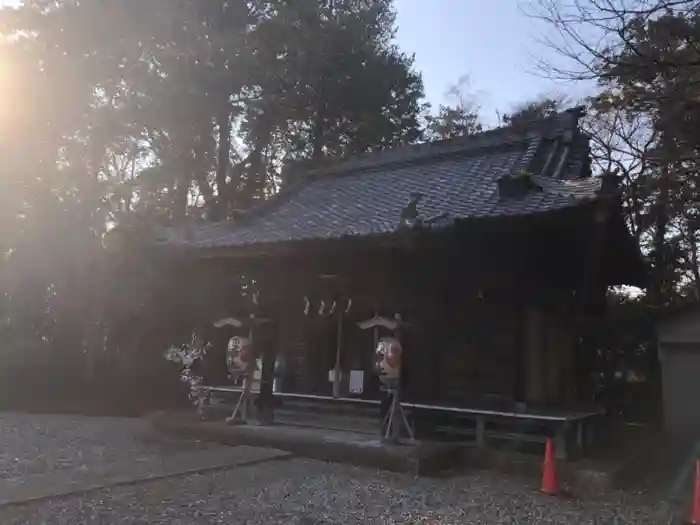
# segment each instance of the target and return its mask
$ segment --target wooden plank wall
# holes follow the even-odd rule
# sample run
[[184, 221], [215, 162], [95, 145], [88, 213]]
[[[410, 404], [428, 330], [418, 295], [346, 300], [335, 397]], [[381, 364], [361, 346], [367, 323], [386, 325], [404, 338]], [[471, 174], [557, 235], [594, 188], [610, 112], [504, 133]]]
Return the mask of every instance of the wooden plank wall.
[[[268, 312], [277, 327], [276, 351], [284, 356], [288, 370], [284, 390], [330, 395], [331, 389], [327, 371], [334, 366], [337, 323], [335, 318], [317, 316], [318, 300], [344, 295], [353, 297], [353, 307], [344, 321], [343, 350], [343, 367], [348, 370], [359, 365], [365, 370], [365, 388], [362, 398], [376, 398], [379, 394], [373, 371], [373, 346], [371, 333], [358, 330], [356, 322], [373, 316], [377, 308], [382, 316], [400, 312], [410, 325], [403, 333], [406, 380], [404, 395], [408, 400], [462, 404], [509, 403], [519, 399], [534, 404], [546, 404], [570, 398], [572, 388], [573, 322], [560, 312], [568, 307], [554, 296], [550, 305], [535, 307], [532, 293], [515, 292], [519, 277], [528, 267], [519, 259], [519, 274], [484, 262], [473, 253], [426, 251], [399, 257], [379, 251], [315, 259], [291, 259], [271, 265], [262, 272], [261, 281], [265, 287], [261, 295], [263, 301], [273, 300]], [[310, 316], [303, 315], [303, 298], [305, 294], [316, 295]], [[538, 293], [550, 294], [544, 281], [537, 288]], [[496, 257], [501, 267], [514, 257]], [[325, 274], [336, 274], [338, 279], [327, 279]]]
[[564, 313], [530, 308], [525, 312], [526, 320], [526, 400], [529, 404], [551, 406], [562, 404], [569, 404], [575, 401], [575, 372], [574, 368], [575, 326], [573, 317]]

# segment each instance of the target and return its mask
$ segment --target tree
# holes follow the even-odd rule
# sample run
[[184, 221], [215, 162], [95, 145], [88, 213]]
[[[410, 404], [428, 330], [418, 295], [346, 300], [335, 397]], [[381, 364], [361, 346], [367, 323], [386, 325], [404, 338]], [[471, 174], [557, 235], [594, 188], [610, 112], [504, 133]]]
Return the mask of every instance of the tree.
[[[104, 232], [115, 223], [141, 234], [159, 223], [230, 218], [279, 189], [281, 166], [286, 159], [334, 156], [381, 149], [421, 138], [422, 82], [411, 61], [391, 44], [395, 21], [391, 1], [340, 0], [324, 6], [314, 0], [207, 0], [106, 0], [99, 2], [27, 0], [19, 9], [0, 9], [0, 33], [12, 37], [2, 42], [0, 51], [15, 70], [10, 87], [30, 108], [2, 125], [14, 133], [0, 136], [4, 166], [0, 181], [3, 203], [2, 309], [13, 334], [39, 347], [43, 342], [63, 356], [73, 352], [80, 366], [111, 330], [113, 319], [139, 316], [112, 305], [125, 303], [142, 312], [158, 310], [142, 297], [151, 255], [138, 242], [126, 243], [128, 253], [106, 253], [101, 242]], [[116, 287], [104, 286], [116, 275], [124, 277]]]
[[683, 284], [700, 272], [686, 267], [684, 261], [696, 260], [696, 247], [687, 242], [694, 237], [694, 225], [689, 224], [687, 210], [694, 209], [698, 151], [700, 136], [697, 132], [698, 112], [698, 75], [696, 66], [700, 63], [698, 1], [595, 0], [565, 4], [556, 0], [540, 0], [538, 14], [555, 29], [559, 42], [549, 41], [566, 63], [547, 67], [550, 74], [571, 79], [592, 78], [597, 80], [606, 101], [603, 105], [610, 113], [623, 111], [633, 120], [644, 121], [647, 127], [646, 134], [653, 138], [653, 144], [648, 145], [644, 173], [634, 188], [635, 207], [640, 211], [640, 240], [650, 239], [646, 249], [653, 269], [647, 296], [649, 303], [660, 306], [676, 299]]
[[334, 7], [324, 7], [312, 0], [283, 2], [276, 15], [260, 26], [255, 45], [260, 52], [259, 98], [244, 117], [242, 128], [251, 151], [259, 155], [263, 152], [274, 161], [267, 168], [277, 170], [280, 163], [287, 159], [321, 158], [376, 150], [416, 141], [422, 136], [419, 121], [423, 91], [421, 76], [412, 70], [413, 59], [402, 54], [390, 43], [393, 35], [394, 14], [389, 0], [369, 3], [359, 0], [336, 1]]
[[[539, 0], [537, 15], [549, 24], [555, 36], [546, 43], [558, 53], [555, 63], [540, 64], [547, 74], [571, 80], [595, 79], [600, 92], [593, 102], [594, 114], [598, 121], [590, 127], [600, 133], [596, 146], [605, 166], [615, 165], [625, 180], [625, 202], [630, 223], [650, 264], [649, 284], [640, 302], [645, 314], [691, 298], [700, 298], [700, 268], [698, 264], [698, 159], [700, 136], [697, 132], [700, 52], [698, 41], [700, 34], [699, 2], [687, 0], [594, 0], [567, 2], [556, 0]], [[646, 345], [644, 356], [652, 373], [650, 390], [658, 396], [658, 363], [654, 344]]]
[[502, 115], [501, 120], [504, 125], [515, 126], [524, 126], [541, 119], [545, 118], [565, 109], [566, 103], [566, 98], [562, 96], [556, 97], [544, 96], [517, 105], [510, 113], [506, 113]]
[[429, 140], [439, 140], [471, 135], [479, 133], [484, 129], [480, 121], [478, 104], [467, 93], [469, 79], [466, 75], [459, 79], [457, 83], [449, 88], [444, 96], [451, 102], [446, 105], [440, 105], [436, 115], [427, 115], [426, 120], [426, 135]]
[[[32, 0], [15, 10], [5, 10], [0, 26], [33, 54], [29, 61], [55, 64], [77, 72], [68, 93], [81, 93], [84, 99], [66, 104], [71, 108], [95, 108], [93, 114], [82, 124], [83, 144], [95, 152], [97, 164], [110, 164], [101, 175], [109, 179], [109, 198], [119, 214], [145, 208], [168, 220], [180, 219], [203, 204], [221, 218], [229, 208], [244, 208], [277, 187], [283, 158], [346, 154], [379, 149], [420, 139], [421, 77], [412, 70], [412, 60], [392, 46], [394, 18], [391, 2], [342, 1], [323, 5], [313, 0], [290, 2], [283, 0], [230, 1], [153, 0], [146, 2], [111, 0], [101, 3], [56, 1], [47, 10], [44, 2]], [[95, 138], [99, 132], [105, 147], [98, 147]], [[80, 27], [93, 27], [91, 32], [80, 31]]]
[[630, 232], [634, 235], [638, 242], [644, 242], [648, 205], [652, 196], [649, 191], [649, 179], [652, 175], [653, 165], [651, 155], [658, 142], [658, 134], [650, 122], [647, 114], [631, 111], [605, 92], [588, 101], [588, 110], [583, 122], [584, 129], [590, 137], [593, 175], [598, 176], [608, 173], [616, 173], [621, 181], [624, 191], [622, 203]]

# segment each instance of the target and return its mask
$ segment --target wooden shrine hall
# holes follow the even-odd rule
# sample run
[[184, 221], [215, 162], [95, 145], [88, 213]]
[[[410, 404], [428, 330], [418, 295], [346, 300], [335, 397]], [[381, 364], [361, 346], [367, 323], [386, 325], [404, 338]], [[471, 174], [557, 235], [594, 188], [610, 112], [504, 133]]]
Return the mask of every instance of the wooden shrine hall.
[[[262, 362], [258, 403], [271, 419], [278, 399], [370, 404], [383, 400], [374, 368], [376, 337], [384, 328], [368, 329], [362, 323], [376, 317], [399, 320], [402, 351], [401, 401], [409, 408], [477, 415], [475, 424], [483, 430], [485, 414], [570, 422], [576, 414], [596, 414], [586, 376], [577, 365], [580, 321], [605, 314], [605, 293], [610, 285], [642, 285], [645, 274], [638, 247], [625, 226], [615, 176], [591, 177], [589, 137], [578, 127], [583, 108], [575, 108], [518, 128], [502, 127], [471, 136], [319, 162], [287, 166], [281, 192], [235, 220], [158, 229], [157, 238], [187, 295], [189, 324], [208, 325], [225, 316], [262, 320], [254, 325], [253, 350]], [[211, 329], [215, 349], [209, 357], [207, 384], [226, 386], [225, 348], [230, 334]], [[188, 325], [184, 312], [178, 324]]]

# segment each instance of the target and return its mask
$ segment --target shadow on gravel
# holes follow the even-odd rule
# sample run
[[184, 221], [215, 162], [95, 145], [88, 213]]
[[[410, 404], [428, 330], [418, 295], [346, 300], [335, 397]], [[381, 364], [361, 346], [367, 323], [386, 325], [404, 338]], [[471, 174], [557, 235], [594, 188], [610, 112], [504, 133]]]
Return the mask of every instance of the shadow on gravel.
[[693, 485], [695, 460], [700, 459], [700, 427], [687, 427], [673, 434], [665, 433], [658, 429], [650, 431], [638, 444], [617, 475], [619, 485], [629, 489], [643, 490], [658, 498], [670, 501], [684, 501], [689, 500]]

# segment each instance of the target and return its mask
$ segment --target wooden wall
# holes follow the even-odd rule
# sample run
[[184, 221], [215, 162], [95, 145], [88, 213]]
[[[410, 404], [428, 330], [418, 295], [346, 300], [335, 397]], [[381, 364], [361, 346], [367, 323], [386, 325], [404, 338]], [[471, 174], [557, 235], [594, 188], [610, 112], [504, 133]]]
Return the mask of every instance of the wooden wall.
[[524, 312], [526, 330], [525, 341], [526, 392], [525, 402], [535, 405], [544, 405], [569, 404], [575, 402], [575, 389], [574, 360], [576, 339], [575, 320], [571, 314], [528, 308]]
[[[356, 323], [377, 313], [390, 316], [398, 311], [409, 325], [403, 332], [406, 380], [404, 395], [413, 401], [464, 404], [506, 404], [521, 401], [540, 406], [573, 401], [575, 325], [571, 300], [568, 259], [561, 252], [549, 253], [544, 249], [557, 239], [545, 231], [538, 237], [524, 227], [502, 233], [484, 232], [467, 243], [467, 238], [448, 237], [403, 247], [374, 245], [335, 245], [325, 251], [300, 250], [281, 257], [249, 262], [246, 270], [255, 275], [260, 287], [261, 308], [274, 322], [275, 341], [266, 342], [285, 358], [288, 373], [283, 385], [286, 390], [330, 395], [332, 388], [327, 372], [334, 366], [337, 341], [337, 317], [318, 316], [319, 301], [352, 297], [353, 305], [343, 322], [342, 363], [346, 370], [360, 366], [366, 371], [363, 397], [378, 397], [378, 384], [372, 369], [374, 348], [371, 334], [360, 331]], [[214, 285], [216, 300], [229, 306], [207, 306], [206, 311], [246, 310], [237, 293], [235, 274], [242, 269], [220, 259], [209, 263], [208, 280], [219, 284], [222, 278], [230, 283], [228, 291]], [[305, 294], [312, 300], [310, 316], [302, 313]]]

